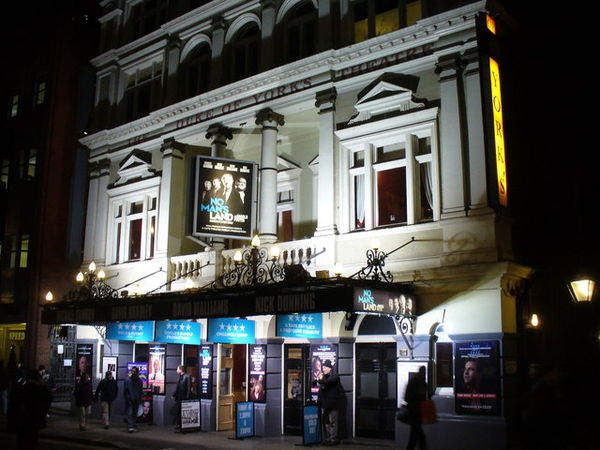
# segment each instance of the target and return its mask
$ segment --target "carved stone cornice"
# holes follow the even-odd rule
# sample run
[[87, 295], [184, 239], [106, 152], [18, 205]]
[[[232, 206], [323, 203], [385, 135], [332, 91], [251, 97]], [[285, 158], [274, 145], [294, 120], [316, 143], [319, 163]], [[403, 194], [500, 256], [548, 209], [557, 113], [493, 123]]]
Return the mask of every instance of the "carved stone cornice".
[[223, 125], [219, 123], [217, 123], [209, 126], [205, 135], [206, 139], [214, 139], [220, 141], [233, 139], [233, 134], [232, 129]]
[[284, 116], [275, 112], [271, 108], [266, 108], [259, 111], [256, 116], [256, 124], [264, 126], [283, 126], [285, 123]]

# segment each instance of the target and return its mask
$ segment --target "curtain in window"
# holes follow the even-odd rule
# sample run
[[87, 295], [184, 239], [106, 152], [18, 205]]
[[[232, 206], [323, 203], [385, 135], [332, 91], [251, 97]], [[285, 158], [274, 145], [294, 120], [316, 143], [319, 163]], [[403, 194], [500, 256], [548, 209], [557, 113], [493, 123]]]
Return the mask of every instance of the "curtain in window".
[[433, 210], [432, 184], [431, 163], [424, 163], [420, 165], [421, 181], [429, 209]]
[[365, 177], [363, 173], [354, 177], [355, 183], [354, 199], [355, 207], [355, 228], [364, 228], [365, 224], [365, 201], [364, 197], [365, 187]]

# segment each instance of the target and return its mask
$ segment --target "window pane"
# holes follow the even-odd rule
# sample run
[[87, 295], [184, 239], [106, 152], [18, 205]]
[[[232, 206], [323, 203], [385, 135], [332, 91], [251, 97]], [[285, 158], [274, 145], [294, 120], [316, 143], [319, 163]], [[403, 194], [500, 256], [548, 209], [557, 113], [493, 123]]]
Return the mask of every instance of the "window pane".
[[149, 234], [150, 238], [149, 249], [148, 257], [153, 259], [154, 255], [155, 238], [156, 222], [156, 216], [152, 216], [150, 220], [150, 225]]
[[19, 265], [20, 268], [26, 268], [28, 265], [28, 261], [29, 239], [29, 235], [22, 235], [21, 238], [20, 250]]
[[[120, 256], [121, 236], [121, 230], [122, 226], [121, 223], [117, 223], [116, 234], [116, 242], [115, 257], [115, 261], [113, 262], [117, 263], [120, 262]], [[119, 205], [119, 212], [121, 207]]]
[[379, 399], [379, 376], [378, 372], [360, 372], [360, 389], [359, 396], [364, 399], [365, 398], [370, 398]]
[[143, 205], [142, 201], [138, 201], [130, 204], [130, 213], [128, 214], [135, 214], [143, 212]]
[[421, 182], [420, 203], [421, 211], [420, 216], [421, 220], [429, 220], [433, 218], [432, 178], [431, 171], [431, 163], [420, 164], [420, 184]]
[[421, 0], [415, 0], [413, 1], [409, 0], [406, 5], [406, 25], [409, 26], [414, 24], [422, 18], [422, 11]]
[[289, 241], [293, 240], [293, 232], [292, 211], [290, 210], [280, 212], [280, 217], [278, 227], [278, 236], [280, 241]]
[[35, 149], [30, 149], [29, 154], [28, 166], [27, 171], [27, 175], [30, 177], [34, 177], [35, 175], [37, 160], [37, 150]]
[[129, 247], [129, 260], [136, 260], [140, 259], [141, 245], [142, 223], [142, 219], [137, 219], [130, 222]]
[[399, 19], [399, 12], [397, 8], [378, 14], [375, 19], [375, 31], [376, 37], [396, 30], [400, 28]]
[[353, 157], [352, 166], [353, 168], [358, 167], [363, 167], [364, 165], [364, 151], [353, 152]]
[[401, 144], [388, 145], [376, 148], [377, 162], [382, 162], [396, 160], [405, 158], [405, 143], [399, 143]]
[[364, 174], [361, 174], [354, 177], [354, 212], [355, 222], [354, 227], [357, 229], [364, 229], [365, 225], [365, 212], [364, 189]]
[[377, 172], [377, 195], [378, 225], [384, 225], [405, 223], [407, 219], [406, 214], [406, 167], [401, 167], [393, 169]]

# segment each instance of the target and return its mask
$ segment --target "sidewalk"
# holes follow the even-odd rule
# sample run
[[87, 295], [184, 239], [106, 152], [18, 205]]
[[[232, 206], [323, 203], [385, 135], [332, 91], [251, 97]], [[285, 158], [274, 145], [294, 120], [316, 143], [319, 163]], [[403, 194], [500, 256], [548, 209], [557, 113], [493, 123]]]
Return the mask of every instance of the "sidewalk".
[[[87, 431], [80, 431], [78, 427], [78, 418], [69, 416], [51, 416], [48, 421], [48, 426], [40, 432], [40, 439], [49, 439], [77, 443], [83, 446], [114, 448], [126, 450], [181, 449], [183, 450], [204, 449], [289, 449], [302, 446], [302, 436], [257, 437], [237, 440], [234, 432], [196, 432], [184, 433], [174, 432], [172, 427], [140, 424], [137, 431], [133, 433], [128, 433], [124, 423], [118, 423], [116, 417], [114, 425], [108, 430], [104, 429], [100, 420], [89, 419]], [[343, 449], [388, 449], [395, 448], [394, 442], [366, 439], [344, 439], [342, 444], [334, 448]], [[331, 448], [321, 445], [315, 445], [310, 448], [318, 449]], [[6, 428], [3, 419], [0, 428], [0, 435]]]

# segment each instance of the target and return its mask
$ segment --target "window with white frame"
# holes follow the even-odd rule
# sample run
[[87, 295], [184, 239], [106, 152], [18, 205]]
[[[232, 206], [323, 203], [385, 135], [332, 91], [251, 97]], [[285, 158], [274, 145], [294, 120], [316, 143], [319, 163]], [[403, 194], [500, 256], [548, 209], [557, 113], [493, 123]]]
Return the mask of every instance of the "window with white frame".
[[348, 200], [349, 230], [361, 230], [379, 227], [403, 225], [432, 221], [438, 204], [436, 168], [437, 152], [435, 145], [435, 127], [433, 123], [428, 125], [383, 132], [354, 139], [347, 154], [348, 162]]
[[278, 186], [277, 201], [277, 215], [278, 237], [279, 241], [284, 242], [294, 240], [294, 231], [293, 227], [295, 203], [295, 188], [287, 183], [282, 185]]
[[157, 61], [152, 64], [127, 75], [124, 96], [124, 101], [126, 109], [126, 116], [128, 120], [136, 119], [146, 115], [153, 109], [152, 99], [156, 98], [160, 92], [162, 71], [162, 61]]
[[158, 190], [146, 193], [122, 197], [117, 197], [112, 200], [110, 208], [112, 221], [111, 230], [112, 234], [110, 241], [112, 246], [109, 250], [109, 259], [113, 264], [150, 259], [154, 257], [156, 238], [157, 214], [157, 204]]

